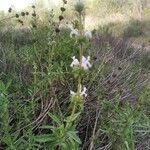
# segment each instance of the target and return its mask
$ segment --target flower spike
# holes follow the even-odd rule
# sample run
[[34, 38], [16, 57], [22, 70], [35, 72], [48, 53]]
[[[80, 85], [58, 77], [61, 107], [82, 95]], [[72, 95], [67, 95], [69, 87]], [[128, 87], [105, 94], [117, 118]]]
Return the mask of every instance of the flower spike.
[[92, 32], [90, 31], [86, 31], [85, 34], [84, 34], [87, 39], [91, 39], [92, 37]]
[[78, 36], [79, 35], [78, 31], [75, 29], [71, 29], [70, 37], [73, 38], [71, 37]]
[[[80, 91], [79, 92], [81, 97], [87, 97], [87, 93], [85, 92], [87, 92], [87, 88], [85, 87], [84, 86], [82, 91], [80, 87]], [[77, 95], [78, 94], [73, 91], [70, 91], [71, 96], [73, 97]]]

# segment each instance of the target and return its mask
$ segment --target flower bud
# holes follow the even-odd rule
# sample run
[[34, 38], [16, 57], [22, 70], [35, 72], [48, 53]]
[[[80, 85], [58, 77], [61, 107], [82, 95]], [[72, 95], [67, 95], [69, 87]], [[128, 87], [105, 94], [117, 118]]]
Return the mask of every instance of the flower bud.
[[66, 9], [63, 7], [60, 8], [63, 13]]
[[22, 20], [18, 19], [18, 22], [22, 24], [23, 25], [24, 25]]
[[65, 18], [61, 15], [60, 14], [59, 19], [60, 21], [64, 19]]
[[29, 15], [29, 12], [24, 13], [27, 15]]
[[19, 14], [16, 14], [15, 17], [18, 18], [19, 18]]
[[79, 13], [81, 13], [85, 8], [84, 4], [82, 2], [78, 1], [75, 5], [76, 6], [74, 6], [76, 11]]
[[21, 12], [21, 16], [25, 16], [25, 13], [23, 12]]
[[10, 13], [12, 12], [12, 8], [10, 7], [8, 10], [9, 14]]
[[75, 29], [79, 29], [80, 27], [80, 22], [78, 20], [74, 20], [73, 22], [73, 26]]
[[67, 4], [67, 0], [63, 0], [63, 3], [66, 4]]
[[35, 12], [31, 14], [33, 15], [31, 16], [36, 17], [36, 13]]
[[32, 5], [32, 8], [35, 9], [35, 5]]

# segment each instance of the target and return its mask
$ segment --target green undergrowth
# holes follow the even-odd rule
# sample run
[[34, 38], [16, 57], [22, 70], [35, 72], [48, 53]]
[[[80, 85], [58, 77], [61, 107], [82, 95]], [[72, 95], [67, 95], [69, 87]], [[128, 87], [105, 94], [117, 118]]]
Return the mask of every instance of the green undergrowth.
[[[54, 128], [54, 124], [61, 123], [66, 114], [70, 111], [68, 98], [69, 89], [75, 86], [70, 67], [71, 57], [73, 53], [77, 53], [78, 47], [73, 39], [70, 39], [68, 31], [64, 31], [55, 39], [57, 44], [54, 43], [53, 49], [51, 49], [51, 45], [47, 45], [48, 41], [45, 40], [51, 33], [48, 27], [35, 30], [33, 39], [27, 44], [23, 45], [14, 42], [8, 43], [1, 48], [1, 59], [2, 63], [0, 69], [1, 75], [0, 89], [1, 93], [0, 100], [1, 136], [0, 147], [7, 149], [24, 149], [25, 146], [28, 149], [48, 149], [54, 144], [54, 145], [60, 142], [59, 133], [63, 131], [68, 133], [64, 134], [66, 140], [72, 138], [76, 141], [78, 141], [81, 147], [85, 140], [81, 142], [76, 135], [75, 128], [72, 127], [67, 129], [63, 125], [56, 131]], [[84, 82], [94, 89], [89, 90], [90, 96], [87, 101], [94, 100], [93, 104], [98, 102], [99, 106], [98, 110], [102, 111], [98, 119], [95, 133], [93, 138], [89, 138], [93, 141], [95, 148], [106, 146], [119, 150], [124, 149], [135, 149], [136, 143], [137, 143], [136, 139], [137, 131], [139, 133], [143, 132], [147, 135], [149, 133], [148, 100], [149, 93], [148, 88], [141, 93], [138, 107], [130, 105], [128, 102], [119, 103], [121, 102], [114, 103], [110, 101], [108, 96], [109, 92], [105, 86], [101, 84], [104, 78], [108, 76], [112, 72], [112, 68], [111, 64], [103, 62], [103, 59], [94, 64], [90, 74], [87, 74]], [[52, 116], [48, 117], [47, 115], [43, 118], [37, 119], [46, 109], [49, 102], [53, 104], [48, 112], [55, 113], [59, 116], [60, 120]], [[79, 133], [80, 137], [84, 136], [85, 133]], [[53, 132], [55, 136], [47, 134]], [[66, 141], [70, 149], [69, 143], [72, 141]], [[104, 47], [109, 51], [109, 47]], [[36, 139], [36, 135], [41, 135]], [[78, 149], [75, 145], [73, 149]], [[57, 143], [53, 143], [53, 139]], [[91, 131], [87, 131], [92, 133], [93, 129]], [[145, 128], [143, 129], [137, 129], [139, 128]], [[62, 140], [62, 145], [64, 144]]]
[[[91, 55], [92, 67], [89, 72], [83, 73], [83, 84], [87, 87], [88, 96], [82, 101], [75, 97], [75, 100], [78, 100], [77, 110], [80, 110], [80, 106], [84, 105], [81, 111], [70, 116], [69, 115], [72, 110], [72, 101], [70, 97], [70, 90], [77, 88], [77, 75], [82, 73], [81, 71], [77, 72], [72, 71], [70, 66], [73, 56], [79, 56], [79, 52], [80, 46], [75, 38], [70, 38], [70, 33], [69, 29], [64, 29], [57, 33], [52, 25], [40, 25], [36, 28], [23, 28], [10, 30], [0, 33], [1, 40], [0, 51], [0, 142], [0, 149], [13, 150], [71, 150], [88, 150], [94, 150], [98, 149], [107, 150], [134, 150], [141, 146], [146, 150], [150, 148], [148, 144], [150, 129], [150, 123], [149, 102], [150, 98], [149, 75], [149, 55], [134, 54], [135, 49], [126, 47], [127, 41], [120, 41], [107, 32], [107, 27], [96, 33], [86, 46], [82, 48], [85, 56]], [[134, 22], [129, 30], [133, 30]]]

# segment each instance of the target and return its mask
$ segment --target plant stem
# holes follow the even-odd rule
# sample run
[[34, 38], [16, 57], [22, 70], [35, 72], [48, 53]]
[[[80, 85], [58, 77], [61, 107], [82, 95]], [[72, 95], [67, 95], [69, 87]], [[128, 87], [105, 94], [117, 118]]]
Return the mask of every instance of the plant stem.
[[131, 142], [132, 146], [132, 150], [135, 150], [135, 146], [134, 139], [133, 130], [131, 126], [131, 136], [132, 144]]
[[[81, 84], [82, 80], [81, 82], [82, 79], [80, 74], [78, 78], [78, 82], [77, 93], [79, 99], [80, 97], [81, 88]], [[82, 63], [83, 49], [83, 45], [81, 42], [80, 46], [79, 55], [80, 65], [79, 63], [80, 67], [81, 68]], [[82, 27], [82, 15], [83, 14], [79, 13], [79, 20], [80, 24], [79, 33], [82, 37], [83, 28]], [[71, 117], [75, 114], [76, 108], [76, 102], [75, 102], [71, 113]]]

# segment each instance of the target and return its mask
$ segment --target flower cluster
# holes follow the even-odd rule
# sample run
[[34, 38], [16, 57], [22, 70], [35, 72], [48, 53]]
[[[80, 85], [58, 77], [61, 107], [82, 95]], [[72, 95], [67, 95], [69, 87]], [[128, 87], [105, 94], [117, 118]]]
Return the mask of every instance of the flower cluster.
[[92, 32], [90, 31], [85, 31], [85, 33], [84, 34], [87, 39], [91, 39], [92, 37]]
[[[81, 86], [80, 84], [80, 89], [79, 93], [81, 97], [84, 97], [82, 96], [87, 97], [87, 92], [86, 94], [87, 88], [85, 87], [84, 86], [82, 90], [81, 91]], [[77, 95], [78, 94], [73, 91], [70, 91], [71, 96], [73, 97]]]
[[[73, 37], [79, 36], [80, 35], [78, 29], [74, 29], [72, 25], [68, 25], [68, 28], [71, 30], [70, 35], [71, 39]], [[92, 37], [92, 32], [87, 30], [84, 32], [84, 36], [88, 39], [91, 39]]]
[[75, 76], [78, 80], [77, 92], [71, 91], [70, 92], [70, 96], [71, 94], [72, 101], [74, 105], [73, 104], [72, 114], [73, 114], [79, 109], [77, 108], [81, 108], [82, 111], [84, 106], [83, 98], [86, 97], [87, 97], [87, 89], [86, 87], [82, 85], [83, 78], [84, 74], [85, 76], [84, 71], [88, 71], [92, 66], [90, 62], [90, 56], [85, 57], [83, 54], [85, 49], [85, 45], [88, 44], [88, 41], [89, 43], [91, 38], [92, 40], [92, 32], [89, 30], [85, 30], [84, 27], [84, 13], [85, 7], [83, 3], [79, 1], [78, 1], [75, 6], [75, 9], [77, 13], [78, 11], [79, 18], [70, 24], [67, 24], [67, 28], [71, 29], [70, 30], [70, 37], [73, 38], [73, 36], [76, 40], [76, 43], [79, 44], [79, 58], [81, 59], [76, 58], [76, 56], [73, 56], [72, 58], [72, 62], [69, 66], [76, 70], [73, 71], [73, 72]]
[[82, 59], [80, 63], [79, 61], [74, 55], [72, 58], [73, 60], [70, 66], [74, 68], [80, 67], [84, 69], [85, 70], [87, 70], [92, 67], [92, 66], [90, 62], [90, 56], [87, 57], [87, 58], [83, 56], [82, 55]]
[[72, 29], [70, 33], [70, 36], [71, 38], [79, 35], [78, 30], [76, 29]]

